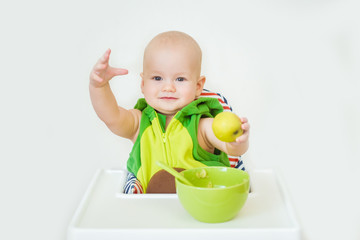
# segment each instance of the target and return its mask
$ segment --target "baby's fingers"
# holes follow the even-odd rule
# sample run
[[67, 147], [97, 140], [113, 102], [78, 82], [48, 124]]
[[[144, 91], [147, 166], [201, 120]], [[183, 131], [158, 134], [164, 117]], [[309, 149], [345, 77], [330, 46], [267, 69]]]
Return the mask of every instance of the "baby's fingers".
[[97, 73], [93, 72], [91, 74], [91, 79], [97, 82], [102, 82], [103, 80]]
[[249, 137], [248, 133], [244, 133], [244, 134], [238, 137], [235, 141], [237, 143], [243, 143], [247, 141]]
[[106, 70], [108, 66], [109, 57], [111, 50], [109, 49], [101, 56], [96, 63], [93, 68], [93, 71], [99, 74]]
[[249, 120], [245, 117], [242, 117], [240, 118], [242, 123], [247, 123], [248, 121]]
[[245, 131], [249, 131], [250, 127], [249, 123], [245, 122], [246, 123], [242, 123], [241, 128]]
[[97, 86], [103, 82], [104, 81], [96, 72], [92, 71], [90, 75], [90, 79], [92, 83], [93, 81], [93, 85], [94, 83], [96, 87]]
[[111, 51], [111, 49], [107, 49], [100, 59], [99, 59], [98, 63], [103, 64], [108, 64]]
[[106, 70], [108, 66], [107, 64], [97, 63], [94, 67], [93, 69], [96, 74], [99, 74]]
[[235, 141], [238, 143], [242, 143], [247, 141], [249, 137], [249, 133], [250, 125], [247, 123], [243, 124], [242, 123], [243, 134], [236, 139]]

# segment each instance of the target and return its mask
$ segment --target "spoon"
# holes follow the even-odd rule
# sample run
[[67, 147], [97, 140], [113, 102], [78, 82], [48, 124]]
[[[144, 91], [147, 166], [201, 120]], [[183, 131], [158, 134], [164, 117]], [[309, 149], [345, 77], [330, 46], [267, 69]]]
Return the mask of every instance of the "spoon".
[[162, 162], [157, 161], [156, 164], [169, 173], [182, 182], [188, 185], [193, 186], [194, 186], [191, 182], [178, 172], [173, 168]]

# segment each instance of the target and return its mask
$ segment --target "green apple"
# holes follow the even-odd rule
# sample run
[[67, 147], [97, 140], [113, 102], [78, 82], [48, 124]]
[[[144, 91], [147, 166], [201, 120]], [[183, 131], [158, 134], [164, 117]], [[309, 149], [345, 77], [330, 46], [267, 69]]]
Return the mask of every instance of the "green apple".
[[215, 116], [215, 117], [212, 124], [212, 128], [215, 135], [219, 140], [226, 142], [233, 142], [235, 141], [237, 137], [241, 136], [243, 134], [243, 130], [241, 127], [241, 121], [239, 117], [235, 114], [231, 112], [222, 112]]

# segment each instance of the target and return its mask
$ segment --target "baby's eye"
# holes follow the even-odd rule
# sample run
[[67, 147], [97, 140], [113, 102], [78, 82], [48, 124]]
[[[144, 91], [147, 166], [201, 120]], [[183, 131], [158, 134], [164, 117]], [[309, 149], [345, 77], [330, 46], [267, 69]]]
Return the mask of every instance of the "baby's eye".
[[185, 78], [181, 77], [179, 77], [175, 80], [178, 81], [185, 81]]
[[153, 77], [154, 80], [159, 81], [162, 79], [160, 76], [157, 76]]

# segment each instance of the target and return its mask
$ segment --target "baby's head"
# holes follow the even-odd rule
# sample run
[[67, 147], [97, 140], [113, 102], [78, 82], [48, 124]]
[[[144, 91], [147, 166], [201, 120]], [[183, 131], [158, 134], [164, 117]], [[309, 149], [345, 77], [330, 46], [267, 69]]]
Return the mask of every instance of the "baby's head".
[[162, 33], [153, 38], [147, 46], [144, 53], [142, 79], [141, 88], [147, 103], [161, 113], [168, 115], [173, 115], [199, 96], [203, 88], [205, 81], [205, 77], [200, 76], [202, 55], [200, 47], [194, 39], [185, 33], [174, 31]]

